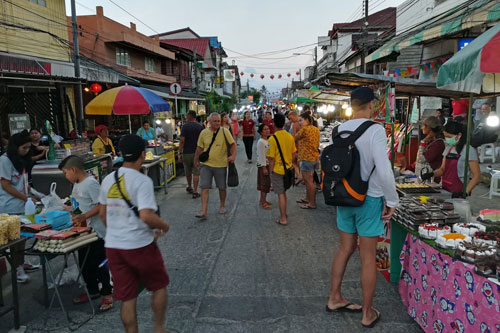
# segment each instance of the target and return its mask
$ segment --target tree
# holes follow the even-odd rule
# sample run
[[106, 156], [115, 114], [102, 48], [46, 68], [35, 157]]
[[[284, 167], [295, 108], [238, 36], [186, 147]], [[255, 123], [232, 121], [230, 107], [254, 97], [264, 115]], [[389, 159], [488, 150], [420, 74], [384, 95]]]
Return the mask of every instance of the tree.
[[258, 104], [259, 104], [261, 96], [261, 93], [258, 91], [254, 91], [256, 90], [252, 91], [253, 101], [253, 103]]
[[229, 113], [233, 110], [234, 106], [237, 102], [236, 98], [234, 96], [230, 98], [227, 98], [219, 95], [214, 91], [213, 90], [207, 94], [206, 98], [208, 102], [210, 113], [216, 112], [217, 113], [222, 113], [224, 112]]
[[266, 85], [262, 85], [261, 90], [262, 92], [266, 92], [267, 90], [268, 89], [264, 86]]

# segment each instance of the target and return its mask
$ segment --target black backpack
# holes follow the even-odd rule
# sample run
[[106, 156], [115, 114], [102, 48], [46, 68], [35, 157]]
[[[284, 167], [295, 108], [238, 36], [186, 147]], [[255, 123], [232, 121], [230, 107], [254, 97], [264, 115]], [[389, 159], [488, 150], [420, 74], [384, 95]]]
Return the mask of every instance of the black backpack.
[[339, 206], [358, 207], [363, 205], [368, 189], [368, 181], [363, 181], [361, 177], [360, 155], [355, 145], [355, 141], [370, 127], [376, 123], [372, 121], [367, 121], [362, 124], [354, 131], [343, 131], [339, 132], [339, 125], [332, 131], [332, 139], [333, 143], [325, 148], [321, 155], [321, 167], [323, 171], [323, 192], [326, 205]]

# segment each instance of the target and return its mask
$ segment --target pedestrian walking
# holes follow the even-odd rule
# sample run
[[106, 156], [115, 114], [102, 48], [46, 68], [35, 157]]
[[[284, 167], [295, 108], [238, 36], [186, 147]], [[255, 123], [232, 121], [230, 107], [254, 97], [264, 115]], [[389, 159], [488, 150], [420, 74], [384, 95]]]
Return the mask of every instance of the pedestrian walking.
[[319, 157], [319, 152], [320, 132], [318, 128], [312, 125], [313, 120], [310, 113], [302, 113], [299, 121], [301, 129], [295, 134], [295, 140], [298, 144], [298, 159], [303, 180], [306, 186], [306, 197], [297, 201], [299, 203], [304, 204], [299, 208], [306, 209], [316, 209], [316, 188], [314, 183], [313, 176]]
[[196, 111], [190, 110], [187, 114], [187, 122], [182, 126], [180, 138], [179, 149], [180, 152], [179, 157], [179, 161], [183, 163], [184, 170], [187, 182], [186, 191], [191, 194], [193, 199], [200, 197], [198, 190], [200, 175], [199, 170], [194, 167], [194, 160], [198, 139], [200, 134], [203, 130], [203, 125], [197, 122]]
[[267, 117], [261, 122], [266, 125], [270, 128], [270, 132], [272, 136], [273, 135], [275, 131], [275, 124], [272, 117], [272, 112], [270, 111], [268, 111], [265, 113], [265, 117]]
[[267, 152], [269, 148], [268, 140], [270, 133], [269, 127], [263, 123], [259, 125], [258, 133], [260, 134], [260, 138], [257, 143], [257, 165], [258, 169], [257, 178], [257, 190], [260, 191], [260, 199], [259, 203], [262, 208], [267, 209], [271, 209], [271, 203], [267, 201], [267, 194], [269, 193], [271, 184], [269, 162], [267, 159]]
[[70, 155], [59, 164], [59, 169], [62, 170], [67, 180], [73, 184], [72, 197], [72, 211], [81, 213], [73, 215], [72, 220], [74, 226], [87, 226], [92, 228], [97, 234], [98, 240], [90, 244], [87, 252], [87, 248], [78, 250], [79, 263], [83, 277], [90, 295], [90, 300], [86, 293], [81, 294], [73, 299], [73, 304], [80, 304], [87, 303], [92, 299], [96, 299], [102, 296], [99, 312], [104, 312], [113, 308], [112, 287], [110, 283], [110, 276], [107, 266], [98, 267], [106, 258], [104, 240], [106, 229], [99, 216], [100, 207], [99, 203], [100, 185], [94, 177], [89, 176], [85, 169], [83, 160], [79, 157], [74, 155]]
[[[398, 204], [398, 197], [395, 187], [395, 182], [391, 166], [385, 150], [387, 140], [385, 131], [383, 127], [375, 124], [364, 124], [374, 115], [376, 98], [372, 90], [366, 87], [361, 87], [354, 90], [351, 94], [351, 103], [353, 111], [352, 119], [340, 125], [337, 133], [351, 132], [351, 135], [360, 134], [359, 138], [355, 141], [355, 146], [359, 153], [360, 176], [363, 182], [368, 182], [368, 190], [364, 201], [360, 207], [337, 207], [337, 223], [340, 234], [340, 244], [332, 264], [332, 278], [330, 295], [326, 309], [329, 312], [345, 311], [352, 312], [362, 312], [362, 326], [367, 327], [374, 327], [381, 317], [380, 312], [372, 307], [373, 300], [377, 277], [376, 258], [376, 249], [379, 235], [385, 234], [383, 220], [389, 220]], [[362, 265], [361, 272], [361, 283], [363, 299], [363, 306], [353, 304], [343, 297], [341, 289], [342, 282], [347, 263], [359, 244]], [[362, 134], [356, 131], [360, 126], [367, 127]]]
[[212, 184], [212, 180], [215, 179], [216, 186], [219, 191], [220, 204], [219, 213], [224, 214], [228, 213], [225, 207], [226, 195], [226, 183], [228, 162], [234, 162], [236, 157], [236, 145], [230, 132], [221, 126], [221, 119], [220, 115], [216, 113], [212, 113], [208, 118], [209, 124], [209, 128], [203, 130], [200, 134], [194, 159], [195, 168], [200, 169], [200, 186], [202, 190], [202, 212], [195, 216], [204, 221], [207, 217], [209, 193]]
[[[269, 138], [269, 147], [267, 155], [269, 162], [269, 169], [272, 170], [271, 175], [271, 183], [275, 193], [278, 195], [278, 199], [280, 212], [280, 218], [276, 219], [275, 222], [284, 226], [288, 225], [287, 213], [286, 212], [287, 201], [285, 181], [286, 171], [292, 168], [292, 163], [296, 158], [296, 151], [295, 141], [292, 135], [283, 130], [285, 119], [284, 115], [278, 115], [275, 116], [274, 123], [276, 127], [276, 133]], [[290, 181], [293, 182], [293, 177]]]
[[[290, 126], [288, 132], [295, 138], [296, 135], [300, 129], [299, 119], [298, 115], [296, 111], [291, 111], [288, 113], [288, 117], [290, 124]], [[294, 166], [295, 174], [297, 178], [296, 185], [303, 183], [303, 179], [300, 170], [299, 162], [297, 161], [292, 165]], [[296, 147], [298, 151], [298, 143], [296, 139]]]
[[251, 119], [251, 115], [249, 111], [244, 113], [244, 119], [241, 123], [242, 138], [244, 143], [246, 155], [247, 155], [247, 161], [249, 164], [252, 163], [252, 157], [253, 143], [255, 139], [256, 134], [255, 125], [255, 121]]
[[153, 183], [151, 179], [140, 171], [142, 165], [145, 160], [145, 150], [146, 142], [137, 135], [130, 134], [125, 136], [120, 140], [119, 147], [124, 160], [123, 166], [105, 178], [102, 183], [99, 199], [101, 205], [100, 216], [106, 227], [105, 244], [109, 267], [113, 277], [114, 298], [121, 301], [121, 319], [126, 332], [138, 332], [138, 328], [136, 308], [139, 284], [142, 283], [152, 294], [152, 304], [154, 323], [154, 332], [164, 332], [165, 316], [169, 279], [161, 253], [154, 238], [160, 236], [169, 230], [169, 225], [156, 212], [158, 208], [155, 198]]
[[232, 112], [231, 117], [231, 124], [232, 128], [233, 138], [237, 145], [238, 145], [239, 126], [239, 117], [237, 113], [238, 112]]

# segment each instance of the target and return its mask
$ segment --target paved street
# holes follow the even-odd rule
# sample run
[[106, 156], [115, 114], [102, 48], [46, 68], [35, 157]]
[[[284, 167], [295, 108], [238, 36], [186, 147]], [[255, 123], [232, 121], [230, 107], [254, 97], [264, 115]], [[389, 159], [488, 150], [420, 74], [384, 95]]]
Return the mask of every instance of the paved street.
[[[200, 201], [192, 199], [185, 191], [185, 180], [182, 176], [171, 183], [168, 195], [158, 194], [161, 210], [171, 226], [168, 235], [159, 241], [171, 280], [169, 288], [168, 329], [173, 332], [354, 332], [361, 330], [361, 314], [327, 314], [324, 309], [329, 291], [331, 261], [339, 239], [333, 208], [325, 206], [318, 194], [319, 209], [312, 211], [301, 210], [295, 201], [304, 191], [303, 185], [291, 190], [289, 200], [290, 225], [282, 228], [273, 222], [277, 215], [277, 207], [270, 212], [258, 208], [258, 193], [256, 189], [256, 165], [246, 165], [243, 146], [240, 142], [238, 160], [240, 186], [228, 191], [228, 216], [217, 215], [218, 200], [216, 191], [211, 192], [209, 219], [204, 222], [198, 222], [194, 216], [201, 206]], [[411, 320], [401, 302], [395, 285], [389, 285], [380, 274], [374, 304], [382, 313], [382, 320], [372, 332], [420, 332], [418, 325]], [[40, 281], [32, 281], [28, 286], [22, 286], [22, 321], [29, 319], [28, 332], [42, 331], [45, 326], [42, 316]], [[77, 332], [122, 332], [117, 305], [113, 311], [97, 315]], [[356, 253], [349, 265], [344, 283], [345, 297], [354, 302], [360, 302], [360, 258]], [[138, 308], [140, 332], [151, 332], [150, 294], [144, 292], [139, 297]], [[67, 302], [77, 320], [88, 315], [87, 308], [70, 306], [71, 291], [66, 288]], [[55, 310], [50, 315], [49, 326], [64, 324], [62, 315]], [[10, 324], [10, 318], [2, 321], [0, 329]], [[270, 196], [273, 206], [277, 205], [275, 194]]]

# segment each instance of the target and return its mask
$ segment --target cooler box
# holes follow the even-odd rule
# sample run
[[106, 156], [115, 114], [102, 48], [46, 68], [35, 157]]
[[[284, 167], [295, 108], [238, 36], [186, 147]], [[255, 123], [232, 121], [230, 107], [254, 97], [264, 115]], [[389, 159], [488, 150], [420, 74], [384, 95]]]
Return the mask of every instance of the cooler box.
[[54, 211], [44, 214], [40, 214], [35, 216], [35, 224], [50, 224], [54, 230], [60, 230], [72, 226], [70, 212], [66, 211]]

